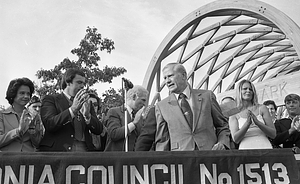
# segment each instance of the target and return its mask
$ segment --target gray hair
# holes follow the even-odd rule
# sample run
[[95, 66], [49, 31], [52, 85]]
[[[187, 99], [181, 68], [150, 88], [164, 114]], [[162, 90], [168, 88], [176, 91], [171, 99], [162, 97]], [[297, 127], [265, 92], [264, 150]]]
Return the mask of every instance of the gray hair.
[[138, 85], [134, 85], [133, 88], [129, 89], [126, 95], [126, 99], [133, 99], [133, 96], [136, 94], [138, 97], [145, 96], [143, 95], [148, 96], [149, 93], [147, 89], [146, 89], [142, 86]]

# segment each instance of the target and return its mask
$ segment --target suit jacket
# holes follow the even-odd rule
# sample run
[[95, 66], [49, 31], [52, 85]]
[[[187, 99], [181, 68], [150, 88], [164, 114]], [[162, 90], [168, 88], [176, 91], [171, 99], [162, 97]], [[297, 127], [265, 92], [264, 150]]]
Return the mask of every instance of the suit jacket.
[[0, 112], [0, 150], [2, 151], [6, 151], [27, 152], [33, 152], [38, 145], [41, 139], [43, 134], [39, 131], [34, 134], [29, 134], [27, 130], [28, 130], [28, 126], [24, 134], [20, 137], [17, 133], [17, 130], [19, 126], [19, 120], [17, 117], [17, 115], [11, 106], [10, 107]]
[[[40, 151], [71, 151], [74, 139], [75, 130], [74, 129], [74, 123], [71, 115], [69, 109], [70, 103], [66, 96], [62, 93], [57, 95], [49, 95], [44, 98], [42, 102], [41, 113], [41, 117], [45, 127], [45, 133], [44, 137], [41, 142], [39, 148]], [[102, 124], [97, 117], [93, 108], [91, 106], [91, 119], [89, 124], [83, 123], [83, 127], [85, 139], [86, 144], [89, 151], [93, 151], [94, 147], [90, 133], [91, 132], [98, 135], [102, 132], [103, 128]], [[82, 116], [81, 118], [83, 121], [84, 119]]]
[[292, 120], [288, 118], [282, 118], [284, 119], [277, 120], [275, 121], [276, 135], [276, 136], [272, 142], [277, 146], [278, 146], [281, 144], [283, 144], [283, 148], [291, 148], [295, 146], [299, 147], [300, 149], [300, 132], [295, 131], [293, 134], [291, 134], [290, 136], [288, 131], [291, 127]]
[[184, 151], [195, 150], [196, 145], [198, 150], [211, 150], [214, 145], [218, 142], [222, 143], [229, 149], [229, 137], [230, 133], [227, 119], [226, 119], [222, 113], [219, 105], [212, 91], [191, 89], [191, 93], [193, 114], [193, 128], [191, 129], [182, 112], [175, 95], [173, 94], [158, 103], [157, 103], [155, 111], [157, 124], [157, 129], [155, 139], [155, 151]]
[[152, 107], [151, 107], [147, 115], [142, 128], [141, 127], [141, 132], [136, 142], [135, 149], [135, 151], [149, 151], [153, 149], [153, 147], [152, 149], [155, 140], [156, 126], [157, 125], [156, 122], [155, 110], [155, 106], [154, 106]]
[[[115, 107], [110, 109], [107, 114], [108, 119], [107, 120], [107, 141], [105, 151], [125, 151], [125, 113], [123, 109], [123, 106], [118, 106], [120, 107]], [[142, 122], [139, 122], [136, 126], [135, 130], [134, 130], [129, 134], [128, 139], [128, 150], [130, 151], [134, 151], [135, 143], [138, 136], [140, 132], [142, 126]], [[128, 112], [129, 111], [126, 111], [127, 115], [127, 122], [128, 124], [133, 121], [130, 116]], [[142, 121], [142, 117], [141, 120], [139, 121]]]

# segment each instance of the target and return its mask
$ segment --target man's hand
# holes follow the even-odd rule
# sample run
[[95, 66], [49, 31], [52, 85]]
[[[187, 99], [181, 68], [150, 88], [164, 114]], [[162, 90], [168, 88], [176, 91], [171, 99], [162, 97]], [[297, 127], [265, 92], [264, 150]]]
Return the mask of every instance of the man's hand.
[[142, 115], [144, 111], [145, 107], [142, 107], [136, 114], [134, 119], [133, 122], [135, 125], [137, 124], [142, 117]]
[[88, 91], [86, 89], [83, 89], [79, 90], [77, 94], [75, 96], [72, 104], [71, 109], [74, 113], [75, 114], [80, 110], [84, 103], [88, 100], [89, 96]]
[[226, 149], [224, 145], [221, 143], [219, 142], [215, 144], [212, 148], [212, 150], [225, 150]]
[[80, 110], [80, 111], [84, 117], [86, 121], [87, 120], [90, 120], [91, 116], [90, 110], [91, 108], [91, 101], [86, 101], [82, 106]]

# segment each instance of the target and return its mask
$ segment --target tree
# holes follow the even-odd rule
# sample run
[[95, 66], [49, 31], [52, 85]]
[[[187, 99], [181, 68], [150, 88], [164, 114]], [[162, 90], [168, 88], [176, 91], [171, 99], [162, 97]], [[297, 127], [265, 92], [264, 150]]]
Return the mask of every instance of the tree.
[[100, 61], [100, 57], [97, 52], [106, 50], [108, 54], [115, 49], [114, 42], [110, 39], [106, 38], [102, 38], [101, 34], [97, 32], [97, 28], [93, 28], [87, 27], [85, 37], [81, 41], [78, 48], [74, 48], [71, 53], [79, 57], [77, 61], [72, 61], [68, 58], [66, 58], [52, 69], [48, 70], [41, 69], [37, 71], [36, 75], [41, 81], [41, 85], [35, 88], [37, 93], [42, 97], [49, 94], [54, 94], [58, 92], [60, 88], [60, 84], [62, 76], [65, 71], [70, 68], [78, 68], [82, 70], [86, 74], [87, 78], [87, 84], [91, 87], [96, 83], [102, 82], [106, 82], [111, 83], [113, 78], [121, 75], [127, 72], [125, 68], [121, 67], [114, 67], [104, 66], [102, 70], [99, 67], [98, 62]]
[[122, 94], [122, 89], [119, 89], [118, 93], [114, 88], [110, 88], [110, 89], [105, 91], [102, 95], [103, 99], [101, 103], [101, 110], [100, 108], [101, 114], [104, 113], [106, 114], [109, 109], [113, 107], [121, 106], [124, 102], [124, 100]]

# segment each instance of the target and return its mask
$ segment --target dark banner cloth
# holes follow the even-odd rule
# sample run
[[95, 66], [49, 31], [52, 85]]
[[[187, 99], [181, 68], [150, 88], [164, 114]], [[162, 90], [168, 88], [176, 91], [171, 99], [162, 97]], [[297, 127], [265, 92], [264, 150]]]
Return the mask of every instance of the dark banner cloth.
[[149, 184], [212, 184], [228, 184], [232, 183], [236, 184], [259, 183], [285, 183], [300, 184], [299, 169], [294, 155], [290, 149], [274, 149], [272, 150], [247, 150], [205, 151], [183, 152], [102, 152], [76, 153], [26, 153], [0, 152], [0, 184], [88, 184], [136, 184], [140, 183]]

